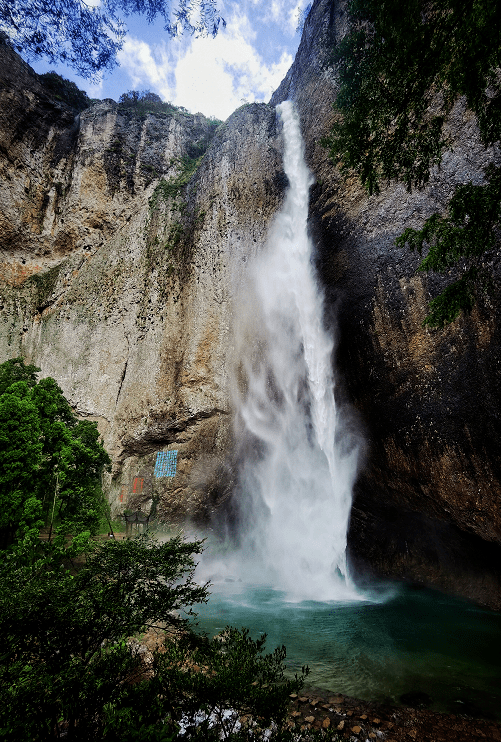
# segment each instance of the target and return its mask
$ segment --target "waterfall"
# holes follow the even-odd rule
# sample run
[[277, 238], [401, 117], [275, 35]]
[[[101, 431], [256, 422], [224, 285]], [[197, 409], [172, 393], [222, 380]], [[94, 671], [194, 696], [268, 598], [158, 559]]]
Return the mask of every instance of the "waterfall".
[[334, 342], [323, 322], [323, 297], [318, 285], [312, 260], [312, 244], [307, 227], [309, 191], [313, 178], [306, 165], [298, 117], [290, 101], [276, 107], [283, 124], [284, 146], [284, 167], [289, 183], [283, 206], [270, 231], [267, 247], [254, 261], [250, 269], [250, 290], [239, 297], [236, 325], [237, 351], [240, 363], [236, 376], [237, 438], [244, 441], [240, 479], [241, 521], [240, 566], [234, 569], [246, 580], [268, 585], [284, 591], [290, 600], [312, 599], [317, 600], [352, 599], [358, 596], [349, 576], [346, 561], [346, 539], [357, 460], [356, 446], [346, 444], [335, 403], [332, 365]]

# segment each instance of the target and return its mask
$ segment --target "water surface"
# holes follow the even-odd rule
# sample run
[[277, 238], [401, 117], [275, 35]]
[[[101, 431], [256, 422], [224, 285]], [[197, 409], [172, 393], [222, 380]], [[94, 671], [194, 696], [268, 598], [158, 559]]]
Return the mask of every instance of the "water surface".
[[254, 639], [266, 632], [268, 652], [283, 643], [287, 649], [287, 668], [292, 674], [307, 663], [311, 671], [307, 681], [308, 685], [357, 697], [365, 700], [398, 702], [403, 694], [421, 692], [432, 698], [431, 709], [453, 713], [461, 713], [501, 719], [501, 615], [431, 590], [399, 587], [392, 598], [383, 602], [286, 602], [283, 593], [276, 590], [228, 581], [212, 585], [209, 603], [199, 608], [199, 628], [213, 636], [229, 625], [249, 628]]

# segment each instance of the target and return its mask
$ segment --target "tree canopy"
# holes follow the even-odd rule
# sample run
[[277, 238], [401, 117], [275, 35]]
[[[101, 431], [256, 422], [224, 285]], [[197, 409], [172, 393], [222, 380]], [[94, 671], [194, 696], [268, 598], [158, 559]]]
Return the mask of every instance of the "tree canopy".
[[[91, 531], [96, 530], [102, 499], [100, 476], [109, 459], [100, 442], [95, 424], [77, 419], [53, 378], [37, 380], [39, 369], [17, 358], [0, 365], [0, 609], [0, 737], [5, 740], [43, 742], [50, 739], [121, 742], [171, 742], [175, 739], [209, 741], [257, 739], [253, 729], [240, 725], [243, 713], [255, 727], [273, 726], [276, 742], [292, 742], [293, 734], [284, 727], [290, 693], [301, 689], [306, 671], [292, 679], [284, 677], [284, 647], [265, 655], [265, 636], [253, 641], [248, 632], [229, 627], [214, 640], [195, 632], [190, 621], [194, 605], [208, 601], [208, 586], [194, 580], [195, 558], [202, 550], [202, 541], [187, 542], [180, 535], [159, 540], [147, 535], [125, 540], [91, 538]], [[149, 651], [141, 641], [144, 632], [153, 632], [158, 645]]]
[[85, 92], [79, 89], [75, 83], [65, 78], [53, 71], [38, 75], [39, 80], [44, 86], [57, 99], [65, 103], [77, 111], [83, 111], [91, 105], [91, 101]]
[[[467, 0], [411, 0], [403, 4], [397, 0], [352, 0], [349, 4], [351, 29], [334, 50], [334, 59], [339, 73], [340, 87], [335, 106], [338, 116], [326, 143], [334, 160], [344, 169], [356, 172], [370, 194], [378, 192], [383, 181], [400, 180], [410, 189], [423, 187], [429, 180], [432, 167], [439, 164], [443, 153], [451, 144], [444, 125], [457, 99], [462, 95], [477, 118], [483, 143], [487, 146], [501, 139], [501, 106], [500, 83], [501, 51], [501, 6], [494, 0], [478, 0], [472, 3]], [[458, 187], [448, 207], [448, 216], [434, 214], [420, 230], [407, 229], [397, 242], [420, 251], [429, 250], [419, 269], [448, 273], [453, 266], [458, 270], [457, 280], [433, 301], [426, 324], [440, 326], [456, 318], [461, 310], [471, 310], [477, 290], [486, 283], [481, 257], [496, 244], [500, 213], [501, 181], [498, 168], [491, 167], [486, 174], [486, 185], [464, 184]]]
[[126, 31], [124, 19], [133, 14], [144, 15], [149, 23], [160, 17], [163, 22], [165, 31], [172, 37], [184, 32], [214, 36], [225, 22], [218, 12], [216, 0], [176, 0], [175, 5], [168, 0], [103, 0], [98, 4], [88, 4], [81, 0], [0, 0], [0, 30], [6, 33], [15, 49], [29, 59], [43, 56], [51, 63], [64, 63], [73, 68], [84, 78], [95, 79], [102, 70], [112, 70], [117, 64], [117, 53], [122, 47]]
[[101, 477], [110, 460], [99, 439], [96, 423], [85, 420], [78, 420], [55, 381], [49, 377], [36, 382], [39, 369], [32, 365], [25, 365], [21, 357], [0, 364], [0, 536], [5, 541], [13, 540], [17, 530], [48, 526], [51, 535], [54, 530], [76, 533], [83, 531], [95, 532], [103, 514], [104, 502], [101, 486]]

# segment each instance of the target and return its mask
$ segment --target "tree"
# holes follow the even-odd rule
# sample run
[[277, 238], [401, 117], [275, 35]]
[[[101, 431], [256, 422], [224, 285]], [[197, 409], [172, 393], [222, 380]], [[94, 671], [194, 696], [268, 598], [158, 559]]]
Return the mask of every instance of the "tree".
[[[122, 541], [95, 541], [89, 532], [96, 526], [102, 496], [99, 485], [101, 472], [110, 460], [99, 441], [95, 424], [77, 420], [54, 379], [37, 380], [38, 369], [17, 358], [0, 365], [0, 529], [8, 533], [0, 548], [0, 738], [14, 742], [21, 739], [43, 742], [50, 739], [121, 742], [173, 742], [182, 726], [185, 740], [249, 739], [246, 728], [239, 731], [239, 717], [244, 713], [252, 715], [255, 723], [277, 726], [276, 742], [285, 740], [284, 720], [290, 692], [300, 690], [306, 670], [293, 680], [284, 678], [285, 648], [264, 656], [265, 637], [254, 641], [245, 630], [227, 629], [221, 637], [211, 640], [195, 633], [190, 622], [194, 605], [207, 601], [208, 587], [194, 581], [195, 557], [202, 549], [202, 541], [186, 542], [179, 536], [160, 542], [148, 536]], [[136, 637], [151, 629], [161, 636], [161, 646], [151, 653], [147, 664]], [[48, 540], [40, 538], [39, 530], [45, 524], [50, 527]]]
[[17, 529], [37, 528], [44, 524], [49, 527], [49, 539], [53, 531], [78, 533], [85, 530], [96, 531], [104, 510], [104, 502], [101, 486], [101, 477], [110, 460], [99, 439], [96, 423], [77, 419], [55, 381], [49, 377], [36, 382], [38, 369], [31, 365], [26, 366], [21, 357], [0, 364], [0, 533], [4, 543], [12, 541]]
[[216, 36], [220, 26], [226, 24], [217, 11], [217, 0], [177, 0], [175, 7], [169, 0], [104, 0], [96, 5], [88, 5], [82, 0], [0, 0], [0, 30], [6, 33], [15, 49], [29, 59], [42, 56], [47, 58], [50, 63], [64, 63], [76, 70], [82, 77], [94, 80], [103, 69], [112, 70], [117, 64], [116, 54], [122, 47], [126, 31], [123, 19], [133, 14], [145, 15], [149, 23], [159, 17], [163, 20], [165, 30], [171, 37], [183, 32]]
[[91, 101], [85, 92], [79, 89], [75, 83], [61, 76], [53, 71], [38, 75], [40, 81], [52, 94], [57, 99], [62, 101], [77, 111], [83, 111], [91, 105]]
[[[107, 716], [135, 691], [126, 685], [144, 675], [141, 658], [128, 638], [158, 622], [171, 628], [184, 624], [175, 612], [206, 599], [207, 588], [196, 585], [192, 580], [194, 564], [192, 554], [200, 551], [200, 543], [187, 544], [179, 538], [160, 544], [143, 539], [110, 542], [92, 549], [90, 542], [79, 540], [67, 548], [33, 540], [28, 549], [25, 539], [13, 546], [0, 565], [0, 634], [2, 641], [0, 728], [2, 738], [44, 740], [64, 736], [68, 739], [103, 739]], [[84, 544], [87, 551], [87, 561], [76, 573], [64, 567], [65, 563], [79, 555]]]
[[[18, 542], [0, 556], [0, 638], [3, 652], [0, 667], [0, 736], [6, 740], [28, 739], [39, 742], [50, 739], [167, 742], [176, 739], [180, 725], [185, 729], [184, 740], [250, 739], [244, 729], [239, 737], [237, 720], [244, 714], [252, 715], [255, 723], [282, 728], [290, 693], [301, 689], [304, 677], [284, 679], [284, 648], [263, 656], [265, 636], [254, 642], [246, 632], [228, 628], [221, 637], [212, 640], [194, 633], [188, 621], [194, 604], [207, 601], [207, 585], [198, 585], [193, 579], [194, 555], [201, 552], [202, 542], [187, 543], [179, 537], [160, 543], [148, 537], [94, 544], [80, 537], [68, 545], [41, 542], [33, 537]], [[145, 662], [134, 637], [152, 628], [162, 632], [164, 641]], [[67, 568], [85, 549], [86, 560], [77, 570]]]
[[[464, 0], [411, 0], [403, 4], [395, 0], [352, 0], [349, 5], [351, 29], [334, 50], [334, 59], [339, 73], [340, 87], [335, 106], [338, 115], [330, 135], [325, 141], [333, 158], [342, 168], [356, 172], [369, 193], [378, 193], [381, 181], [401, 180], [409, 190], [423, 187], [429, 180], [431, 168], [439, 164], [444, 150], [451, 144], [443, 126], [458, 97], [463, 96], [477, 118], [483, 143], [487, 146], [501, 139], [501, 102], [499, 69], [501, 65], [501, 6], [494, 0], [478, 0], [474, 3]], [[499, 168], [491, 167], [486, 173], [487, 184], [475, 186], [470, 183], [458, 187], [448, 206], [448, 216], [433, 215], [420, 230], [407, 229], [397, 242], [429, 253], [418, 269], [447, 273], [457, 267], [458, 279], [431, 303], [431, 313], [424, 321], [431, 326], [442, 326], [473, 306], [476, 293], [487, 283], [482, 264], [482, 256], [496, 244], [500, 217], [501, 181]]]

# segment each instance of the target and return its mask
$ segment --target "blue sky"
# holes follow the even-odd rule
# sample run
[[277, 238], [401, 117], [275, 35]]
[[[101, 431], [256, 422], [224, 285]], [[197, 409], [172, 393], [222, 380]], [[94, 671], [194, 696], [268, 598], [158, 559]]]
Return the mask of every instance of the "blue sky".
[[297, 32], [298, 14], [307, 5], [307, 0], [220, 0], [219, 6], [227, 24], [215, 38], [197, 38], [187, 35], [172, 40], [165, 32], [161, 21], [150, 25], [142, 16], [132, 16], [127, 21], [128, 31], [123, 48], [119, 55], [120, 66], [110, 73], [105, 73], [100, 83], [92, 85], [64, 67], [51, 67], [43, 61], [30, 62], [39, 74], [52, 69], [74, 81], [92, 97], [118, 99], [123, 91], [148, 89], [160, 95], [162, 99], [185, 107], [192, 113], [199, 112], [224, 120], [244, 102], [267, 101], [278, 86], [292, 63], [301, 37]]

